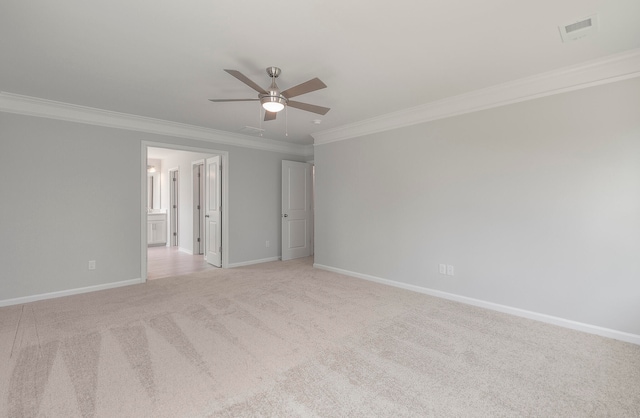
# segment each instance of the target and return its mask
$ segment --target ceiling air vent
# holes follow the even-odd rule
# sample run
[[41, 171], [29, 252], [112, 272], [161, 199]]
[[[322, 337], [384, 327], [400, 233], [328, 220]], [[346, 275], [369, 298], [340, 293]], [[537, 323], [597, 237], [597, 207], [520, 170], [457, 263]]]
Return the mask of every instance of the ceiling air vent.
[[249, 126], [244, 126], [240, 131], [241, 133], [253, 135], [262, 135], [262, 133], [266, 130], [260, 128]]
[[559, 28], [563, 42], [573, 41], [595, 33], [598, 31], [598, 15], [595, 14], [564, 25], [559, 26]]

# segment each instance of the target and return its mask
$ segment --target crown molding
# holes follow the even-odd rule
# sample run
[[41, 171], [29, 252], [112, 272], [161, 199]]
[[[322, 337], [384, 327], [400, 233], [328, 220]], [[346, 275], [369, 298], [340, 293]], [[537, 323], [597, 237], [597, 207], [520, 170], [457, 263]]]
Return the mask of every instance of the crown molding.
[[640, 49], [635, 49], [608, 56], [603, 58], [513, 81], [428, 103], [422, 105], [312, 134], [314, 145], [319, 145], [422, 123], [520, 102], [628, 79], [640, 76]]
[[307, 157], [313, 155], [313, 145], [299, 145], [263, 138], [259, 140], [249, 136], [219, 130], [146, 117], [94, 108], [5, 92], [0, 92], [0, 112], [12, 113], [74, 122], [155, 134], [170, 136], [267, 151], [278, 152]]

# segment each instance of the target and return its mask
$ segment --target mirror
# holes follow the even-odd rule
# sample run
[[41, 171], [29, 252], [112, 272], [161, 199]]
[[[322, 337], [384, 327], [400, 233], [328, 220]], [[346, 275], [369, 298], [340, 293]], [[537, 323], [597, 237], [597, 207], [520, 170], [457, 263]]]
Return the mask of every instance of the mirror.
[[161, 194], [160, 190], [161, 170], [161, 160], [157, 159], [147, 159], [147, 211], [157, 210], [161, 208]]
[[151, 210], [156, 208], [154, 204], [154, 194], [155, 190], [154, 183], [154, 174], [156, 173], [148, 173], [147, 192], [147, 206], [148, 210]]

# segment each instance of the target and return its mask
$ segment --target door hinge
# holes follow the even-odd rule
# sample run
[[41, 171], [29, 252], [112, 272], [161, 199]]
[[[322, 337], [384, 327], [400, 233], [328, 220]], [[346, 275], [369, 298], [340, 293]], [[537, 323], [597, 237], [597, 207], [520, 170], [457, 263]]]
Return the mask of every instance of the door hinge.
[[199, 243], [200, 242], [200, 238], [197, 238], [197, 242]]

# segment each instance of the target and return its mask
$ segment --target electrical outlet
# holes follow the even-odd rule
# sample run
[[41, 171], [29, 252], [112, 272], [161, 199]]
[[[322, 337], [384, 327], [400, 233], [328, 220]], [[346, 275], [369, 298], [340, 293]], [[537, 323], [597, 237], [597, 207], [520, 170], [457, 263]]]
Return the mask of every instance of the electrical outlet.
[[439, 273], [442, 274], [446, 274], [447, 272], [447, 268], [445, 264], [439, 264]]
[[90, 260], [88, 263], [88, 269], [91, 270], [95, 270], [96, 268], [96, 261], [94, 260]]
[[446, 274], [450, 276], [454, 276], [454, 266], [452, 265], [447, 265], [446, 268], [447, 266]]
[[265, 247], [268, 247], [266, 248], [270, 247], [270, 242], [268, 239], [265, 243]]

